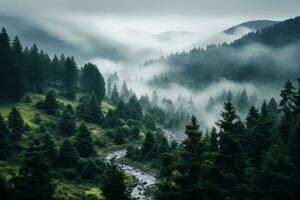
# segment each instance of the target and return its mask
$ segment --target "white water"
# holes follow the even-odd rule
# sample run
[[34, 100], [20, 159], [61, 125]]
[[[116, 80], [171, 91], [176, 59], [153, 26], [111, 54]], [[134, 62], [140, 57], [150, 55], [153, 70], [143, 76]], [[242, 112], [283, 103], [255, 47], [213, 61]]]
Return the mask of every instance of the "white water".
[[[131, 193], [131, 197], [135, 199], [144, 200], [148, 200], [152, 198], [150, 197], [145, 194], [148, 187], [156, 183], [156, 178], [153, 176], [149, 174], [144, 172], [139, 169], [126, 164], [122, 164], [117, 162], [118, 166], [125, 172], [132, 175], [133, 176], [137, 179], [137, 183], [135, 187], [133, 189]], [[107, 154], [105, 158], [108, 161], [114, 157], [115, 157], [117, 161], [118, 159], [123, 158], [126, 154], [126, 150], [119, 150]]]

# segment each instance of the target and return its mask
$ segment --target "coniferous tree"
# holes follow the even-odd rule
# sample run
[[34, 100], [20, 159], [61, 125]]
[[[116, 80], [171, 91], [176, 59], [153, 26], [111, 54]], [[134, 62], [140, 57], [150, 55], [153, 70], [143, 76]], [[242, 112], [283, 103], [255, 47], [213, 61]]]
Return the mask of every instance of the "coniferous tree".
[[216, 103], [213, 97], [210, 97], [205, 109], [207, 112], [211, 112], [213, 108], [216, 104]]
[[66, 97], [71, 98], [69, 99], [74, 99], [75, 97], [77, 87], [78, 75], [78, 70], [75, 62], [73, 57], [67, 57], [64, 63], [64, 67], [62, 79], [62, 87], [65, 93]]
[[50, 135], [48, 133], [44, 135], [43, 135], [42, 139], [42, 143], [41, 150], [43, 155], [43, 159], [50, 165], [55, 161], [57, 155], [57, 151], [55, 147], [54, 141], [52, 140]]
[[249, 102], [247, 93], [246, 89], [244, 89], [241, 94], [240, 98], [238, 102], [238, 109], [240, 112], [244, 112], [248, 110], [249, 106]]
[[44, 107], [45, 111], [49, 114], [54, 115], [57, 113], [57, 110], [59, 106], [59, 104], [56, 98], [56, 93], [53, 91], [49, 91], [46, 95], [43, 107]]
[[61, 78], [62, 66], [61, 66], [58, 58], [55, 54], [54, 56], [51, 63], [50, 73], [51, 79], [54, 85], [57, 86]]
[[204, 152], [204, 145], [201, 140], [202, 136], [202, 132], [199, 130], [199, 126], [197, 120], [195, 116], [193, 116], [191, 121], [186, 127], [185, 133], [187, 137], [183, 143], [182, 149], [180, 153], [180, 161], [179, 166], [180, 164], [179, 170], [182, 175], [176, 180], [177, 185], [178, 184], [180, 192], [184, 197], [183, 199], [187, 199], [191, 200], [194, 199], [201, 198], [201, 192], [197, 186], [200, 181], [201, 177], [201, 161], [203, 161], [203, 157], [202, 153]]
[[59, 123], [59, 131], [62, 136], [70, 136], [75, 134], [76, 131], [75, 124], [76, 126], [74, 116], [69, 109], [65, 109], [62, 114]]
[[108, 98], [111, 98], [113, 87], [111, 77], [109, 76], [107, 80], [107, 87], [106, 92], [107, 90], [106, 95]]
[[141, 120], [143, 116], [142, 109], [138, 100], [137, 99], [137, 98], [134, 94], [130, 99], [128, 103], [129, 111], [129, 115], [130, 115], [129, 117], [136, 120]]
[[82, 70], [81, 79], [81, 86], [83, 91], [91, 94], [96, 96], [97, 100], [101, 102], [104, 99], [106, 91], [105, 88], [105, 84], [104, 79], [102, 75], [99, 71], [96, 65], [95, 65], [91, 63], [86, 63], [88, 64], [85, 64]]
[[5, 29], [3, 28], [0, 34], [0, 101], [15, 101], [19, 99], [24, 93], [25, 92], [24, 87], [24, 74], [22, 74], [20, 70], [20, 66], [18, 62], [13, 59], [17, 59], [17, 51], [15, 54], [10, 44], [10, 39]]
[[105, 175], [104, 173], [103, 182], [101, 189], [103, 192], [103, 194], [107, 200], [128, 200], [129, 198], [127, 193], [127, 189], [124, 181], [125, 179], [124, 175], [120, 169], [118, 167], [116, 163], [115, 158], [113, 158], [107, 165]]
[[130, 97], [130, 92], [127, 86], [127, 85], [126, 81], [123, 81], [121, 92], [121, 96], [120, 94], [122, 100], [125, 102], [129, 102], [128, 101]]
[[11, 139], [15, 140], [19, 140], [22, 135], [23, 135], [25, 130], [24, 127], [24, 122], [20, 113], [17, 109], [16, 107], [13, 107], [8, 117], [8, 126], [10, 130]]
[[104, 119], [100, 105], [101, 105], [94, 96], [84, 96], [80, 98], [80, 102], [76, 110], [79, 117], [80, 117], [85, 121], [91, 123], [95, 123], [100, 124], [102, 123]]
[[117, 87], [115, 84], [114, 87], [112, 91], [111, 98], [112, 103], [115, 105], [117, 105], [119, 103], [120, 99], [119, 93], [118, 92]]
[[117, 144], [123, 144], [125, 143], [125, 139], [124, 132], [122, 128], [118, 128], [115, 133], [114, 136], [114, 142]]
[[85, 158], [90, 157], [94, 155], [95, 155], [95, 150], [94, 148], [92, 139], [91, 134], [85, 124], [82, 123], [79, 128], [78, 132], [76, 136], [76, 140], [75, 145], [78, 153], [80, 157], [84, 157]]
[[217, 184], [219, 188], [222, 188], [226, 197], [235, 199], [237, 198], [242, 198], [245, 193], [243, 186], [244, 184], [243, 175], [244, 177], [245, 164], [240, 143], [242, 128], [240, 125], [240, 122], [236, 114], [235, 110], [230, 101], [229, 101], [224, 104], [224, 110], [221, 114], [222, 119], [220, 119], [217, 123], [220, 129], [220, 134], [219, 132], [220, 140], [220, 147], [219, 154], [216, 161], [216, 165], [218, 173], [217, 180]]
[[210, 134], [210, 151], [213, 152], [217, 152], [219, 148], [218, 135], [217, 131], [215, 127], [213, 127]]
[[284, 140], [288, 141], [294, 130], [293, 111], [295, 107], [295, 102], [294, 100], [296, 95], [295, 94], [295, 89], [291, 82], [289, 81], [287, 81], [284, 85], [283, 89], [280, 94], [281, 98], [280, 105], [281, 110], [283, 113], [283, 115], [280, 124], [280, 132], [281, 136]]
[[79, 159], [78, 154], [74, 146], [70, 140], [68, 139], [66, 139], [61, 146], [58, 153], [57, 160], [57, 165], [63, 167], [69, 168], [71, 167], [75, 167]]
[[154, 137], [152, 133], [153, 132], [148, 131], [146, 134], [145, 139], [142, 146], [141, 151], [142, 154], [140, 155], [143, 155], [143, 158], [148, 159], [148, 158], [152, 158], [153, 156], [153, 147], [155, 142]]
[[18, 176], [14, 180], [15, 187], [14, 192], [17, 200], [52, 200], [54, 192], [54, 186], [49, 175], [49, 171], [48, 166], [42, 159], [40, 153], [40, 147], [30, 144], [28, 149], [24, 158], [25, 158], [23, 165], [19, 171]]
[[0, 160], [7, 158], [8, 154], [9, 147], [10, 143], [9, 136], [9, 131], [4, 119], [0, 113]]
[[15, 69], [14, 73], [10, 78], [13, 84], [12, 89], [14, 94], [13, 95], [13, 100], [17, 100], [25, 94], [26, 88], [26, 73], [23, 64], [24, 63], [23, 48], [18, 37], [15, 37], [12, 43], [12, 54], [13, 52], [12, 59], [13, 57], [14, 66], [13, 68]]

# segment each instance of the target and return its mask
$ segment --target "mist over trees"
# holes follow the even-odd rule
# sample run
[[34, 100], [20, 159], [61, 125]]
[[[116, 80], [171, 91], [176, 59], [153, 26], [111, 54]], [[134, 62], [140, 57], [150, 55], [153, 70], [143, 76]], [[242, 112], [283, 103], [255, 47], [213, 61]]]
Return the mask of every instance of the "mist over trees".
[[205, 49], [199, 48], [194, 48], [188, 52], [176, 53], [170, 55], [150, 62], [146, 62], [145, 66], [151, 67], [151, 64], [160, 64], [170, 66], [170, 70], [154, 77], [149, 83], [157, 87], [169, 87], [173, 82], [193, 89], [203, 89], [212, 83], [224, 79], [240, 83], [250, 82], [258, 84], [261, 83], [277, 83], [289, 78], [295, 79], [300, 72], [299, 67], [300, 61], [298, 56], [300, 51], [299, 42], [300, 28], [300, 16], [292, 19], [278, 23], [254, 33], [250, 33], [240, 39], [235, 41], [231, 44], [209, 45]]

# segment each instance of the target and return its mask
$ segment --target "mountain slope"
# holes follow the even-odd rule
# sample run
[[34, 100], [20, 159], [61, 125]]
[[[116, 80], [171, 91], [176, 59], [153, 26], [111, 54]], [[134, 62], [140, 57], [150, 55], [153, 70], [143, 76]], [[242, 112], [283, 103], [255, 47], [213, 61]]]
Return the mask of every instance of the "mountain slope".
[[255, 33], [250, 33], [230, 44], [216, 45], [208, 46], [206, 49], [196, 48], [189, 52], [177, 53], [161, 59], [156, 62], [170, 66], [169, 72], [155, 77], [150, 83], [165, 86], [174, 83], [197, 89], [205, 88], [210, 84], [225, 79], [237, 82], [270, 83], [281, 82], [288, 78], [296, 78], [300, 73], [300, 59], [298, 55], [300, 54], [300, 17], [296, 17], [273, 25]]
[[277, 23], [278, 23], [278, 21], [264, 20], [256, 20], [254, 21], [250, 21], [234, 26], [223, 31], [224, 33], [229, 34], [233, 34], [237, 31], [242, 28], [246, 28], [254, 31], [258, 31], [263, 29], [267, 27], [269, 27]]

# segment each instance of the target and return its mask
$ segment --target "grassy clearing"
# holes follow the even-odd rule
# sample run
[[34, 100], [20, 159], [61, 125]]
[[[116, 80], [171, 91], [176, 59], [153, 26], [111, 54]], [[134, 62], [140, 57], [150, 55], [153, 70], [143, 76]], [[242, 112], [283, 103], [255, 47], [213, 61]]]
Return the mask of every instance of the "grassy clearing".
[[103, 200], [105, 199], [102, 194], [101, 189], [100, 191], [99, 186], [95, 185], [81, 183], [69, 182], [58, 182], [57, 184], [56, 182], [56, 187], [55, 192], [54, 199], [73, 200], [91, 199], [96, 200]]

